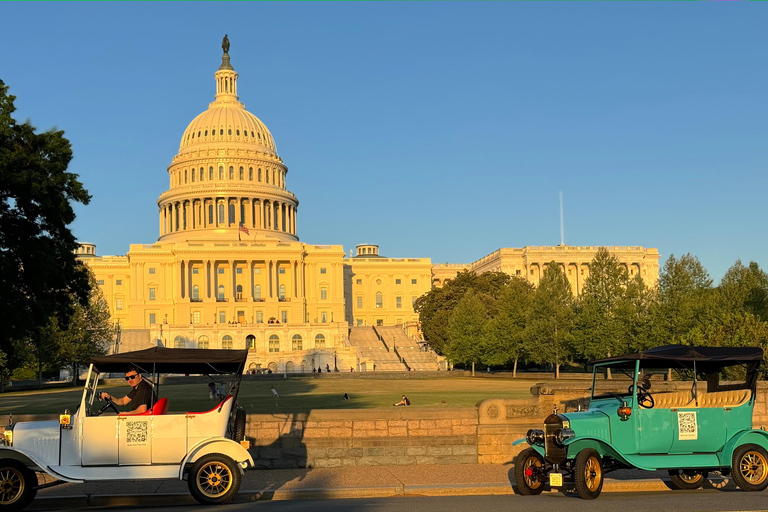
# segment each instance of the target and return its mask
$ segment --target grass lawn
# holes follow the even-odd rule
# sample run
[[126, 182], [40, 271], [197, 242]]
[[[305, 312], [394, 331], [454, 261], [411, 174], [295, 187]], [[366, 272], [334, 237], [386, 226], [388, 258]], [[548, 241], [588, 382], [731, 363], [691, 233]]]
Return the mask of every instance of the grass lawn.
[[[266, 381], [243, 381], [238, 400], [248, 413], [271, 412], [306, 412], [316, 409], [357, 409], [390, 408], [405, 394], [411, 401], [411, 407], [424, 408], [455, 407], [472, 407], [480, 400], [490, 398], [521, 398], [530, 397], [529, 390], [534, 381], [453, 377], [446, 379], [380, 379], [328, 379], [294, 378]], [[54, 390], [8, 393], [0, 394], [0, 415], [15, 414], [59, 414], [65, 409], [75, 412], [82, 394], [82, 387], [63, 390]], [[210, 409], [214, 404], [209, 400], [207, 384], [203, 380], [194, 384], [167, 384], [160, 387], [160, 395], [168, 398], [170, 412], [203, 411]], [[116, 396], [124, 396], [129, 390], [128, 385], [120, 386], [108, 386], [103, 389]], [[281, 396], [276, 402], [270, 390], [273, 384]], [[94, 402], [94, 409], [98, 409], [102, 402]], [[342, 399], [345, 392], [350, 396], [349, 400]]]

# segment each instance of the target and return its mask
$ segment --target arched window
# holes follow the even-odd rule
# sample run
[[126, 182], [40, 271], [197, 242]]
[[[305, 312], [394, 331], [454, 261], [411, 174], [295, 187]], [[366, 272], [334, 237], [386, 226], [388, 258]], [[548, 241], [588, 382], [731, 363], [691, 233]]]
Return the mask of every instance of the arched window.
[[258, 285], [254, 285], [254, 291], [253, 289], [254, 299], [256, 300], [260, 300], [261, 298], [261, 286], [257, 284]]
[[222, 338], [221, 346], [222, 344], [222, 349], [231, 349], [233, 348], [233, 344], [232, 337], [229, 335], [224, 335]]
[[261, 182], [262, 180], [262, 170], [260, 167], [258, 170], [258, 182]]
[[228, 212], [229, 219], [228, 220], [230, 225], [233, 225], [235, 222], [235, 205], [230, 203], [229, 205]]
[[219, 169], [219, 180], [223, 180], [224, 178], [224, 170], [223, 166], [220, 166]]
[[269, 178], [269, 169], [265, 170], [265, 181], [268, 185], [269, 181], [270, 183]]
[[315, 337], [315, 348], [325, 348], [325, 336], [322, 334], [317, 334]]
[[191, 182], [195, 182], [196, 180], [196, 174], [194, 169], [192, 169], [190, 175], [191, 173]]
[[199, 171], [199, 181], [203, 181], [204, 179], [204, 169], [202, 166]]
[[214, 205], [210, 204], [208, 206], [208, 224], [213, 224], [214, 222], [214, 211], [213, 206]]
[[236, 287], [236, 293], [237, 299], [242, 299], [243, 297], [243, 286], [238, 284]]
[[223, 129], [220, 129], [220, 135], [223, 135]]
[[186, 184], [188, 180], [188, 172], [185, 168], [184, 173], [184, 183]]
[[256, 345], [256, 339], [254, 335], [248, 335], [246, 338], [246, 342], [247, 348], [254, 350], [257, 348]]
[[190, 297], [194, 300], [199, 300], [199, 286], [197, 285], [193, 285], [192, 290], [192, 297]]
[[285, 285], [283, 284], [282, 283], [279, 287], [279, 298], [280, 300], [284, 300], [285, 299], [286, 289]]
[[301, 335], [298, 334], [294, 334], [292, 338], [292, 350], [294, 351], [298, 351], [303, 350], [303, 341]]
[[223, 300], [225, 297], [225, 292], [224, 285], [220, 285], [218, 286], [218, 290], [217, 299], [220, 300], [224, 301]]
[[231, 166], [229, 168], [229, 179], [232, 180], [234, 179], [234, 168], [235, 167]]
[[199, 349], [209, 349], [209, 339], [207, 336], [203, 335], [198, 338], [198, 342], [197, 344]]
[[228, 129], [228, 135], [231, 135], [232, 134], [232, 130], [230, 129]]
[[211, 165], [211, 167], [209, 167], [209, 173], [208, 180], [211, 181], [213, 180], [213, 175], [214, 169]]
[[240, 180], [244, 180], [244, 168], [241, 166], [239, 169], [239, 178]]
[[253, 168], [249, 168], [249, 178], [248, 176], [249, 181], [253, 181]]
[[246, 216], [245, 214], [246, 210], [245, 208], [245, 204], [241, 204], [240, 207], [240, 218], [243, 222], [244, 224]]
[[275, 334], [271, 334], [269, 338], [268, 343], [268, 351], [271, 352], [279, 352], [279, 336]]
[[218, 224], [224, 224], [225, 222], [225, 214], [224, 205], [223, 203], [219, 203], [218, 208]]
[[376, 295], [376, 308], [382, 308], [383, 306], [383, 299], [382, 294], [381, 292], [377, 292]]
[[186, 343], [184, 337], [179, 335], [174, 338], [174, 348], [185, 348]]

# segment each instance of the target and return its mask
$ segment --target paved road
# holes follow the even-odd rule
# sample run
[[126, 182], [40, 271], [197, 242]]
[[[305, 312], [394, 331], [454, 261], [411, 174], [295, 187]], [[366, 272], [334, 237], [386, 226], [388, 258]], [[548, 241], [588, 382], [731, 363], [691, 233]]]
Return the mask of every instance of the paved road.
[[[632, 493], [605, 493], [594, 501], [586, 501], [573, 496], [556, 493], [548, 493], [534, 497], [525, 497], [516, 495], [500, 496], [405, 497], [396, 497], [371, 499], [268, 501], [238, 503], [222, 506], [200, 507], [199, 505], [150, 508], [151, 512], [240, 512], [245, 511], [268, 512], [382, 512], [464, 512], [472, 511], [549, 512], [615, 512], [623, 510], [638, 511], [685, 512], [768, 511], [768, 491], [757, 493], [748, 493], [739, 491], [699, 490], [691, 491]], [[99, 511], [114, 511], [147, 510], [146, 508], [98, 508]], [[58, 512], [89, 509], [47, 509]]]

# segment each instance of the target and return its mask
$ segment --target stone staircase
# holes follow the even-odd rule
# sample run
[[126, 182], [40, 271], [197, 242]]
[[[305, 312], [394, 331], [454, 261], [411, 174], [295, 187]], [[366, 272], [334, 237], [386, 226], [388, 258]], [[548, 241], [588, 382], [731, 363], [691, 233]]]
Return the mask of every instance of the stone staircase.
[[361, 360], [370, 361], [369, 367], [375, 364], [375, 371], [402, 371], [407, 370], [407, 366], [400, 362], [399, 358], [389, 346], [381, 341], [373, 327], [368, 326], [366, 327], [349, 327], [349, 342], [351, 346], [356, 347]]
[[[374, 328], [378, 334], [382, 337], [390, 349], [395, 349], [406, 365], [413, 371], [433, 371], [445, 369], [444, 359], [439, 356], [433, 351], [429, 349], [425, 351], [416, 341], [406, 335], [400, 326], [378, 326]], [[441, 366], [441, 360], [444, 362]]]

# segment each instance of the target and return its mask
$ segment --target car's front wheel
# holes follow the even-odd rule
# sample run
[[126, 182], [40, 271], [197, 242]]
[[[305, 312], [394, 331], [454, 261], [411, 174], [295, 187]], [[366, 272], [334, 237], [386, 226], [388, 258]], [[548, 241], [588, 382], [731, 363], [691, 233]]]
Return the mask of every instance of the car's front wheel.
[[672, 489], [683, 490], [697, 489], [703, 486], [704, 483], [708, 477], [708, 472], [700, 470], [669, 470], [668, 473], [670, 477]]
[[37, 478], [35, 472], [29, 469], [22, 463], [16, 460], [10, 459], [5, 459], [0, 462], [0, 511], [15, 511], [23, 509], [31, 503], [36, 494], [35, 486], [37, 485]]
[[541, 456], [533, 448], [527, 448], [520, 452], [515, 461], [514, 474], [516, 484], [520, 495], [538, 495], [543, 491], [544, 485], [543, 468], [544, 462]]
[[584, 449], [578, 453], [575, 462], [575, 484], [578, 495], [583, 499], [595, 499], [600, 495], [602, 488], [604, 479], [603, 474], [602, 460], [598, 452], [593, 449]]
[[228, 456], [223, 454], [209, 454], [202, 457], [195, 462], [188, 476], [188, 484], [190, 492], [195, 499], [202, 504], [223, 504], [230, 503], [238, 492], [241, 482], [241, 472], [236, 462]]
[[747, 444], [738, 447], [734, 452], [732, 459], [732, 477], [737, 486], [743, 490], [748, 491], [761, 491], [768, 487], [768, 452], [760, 446], [755, 444]]

